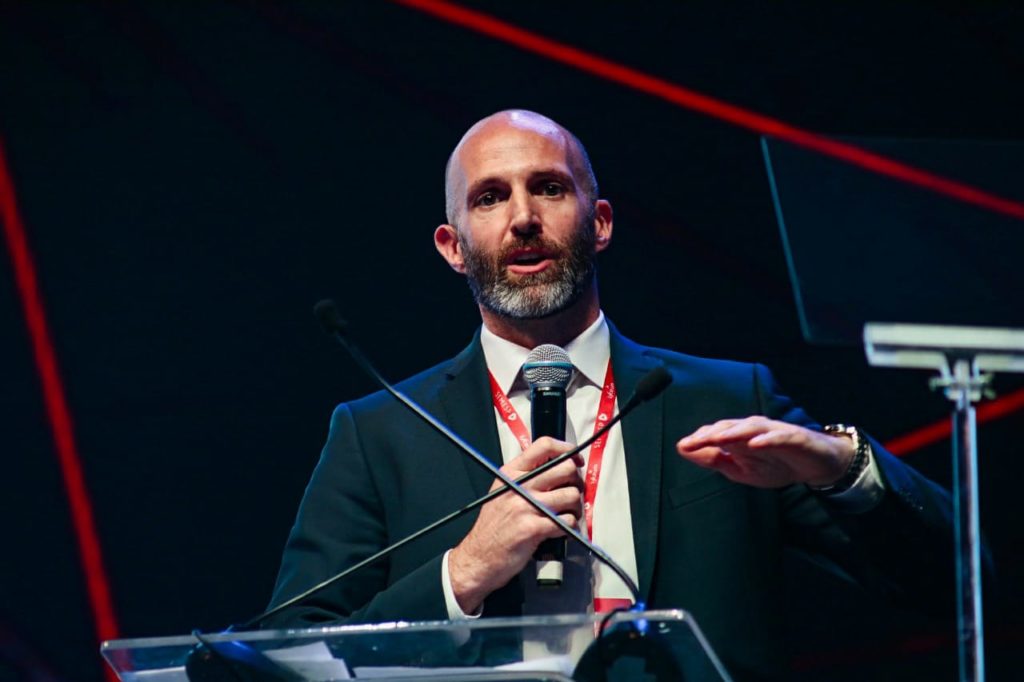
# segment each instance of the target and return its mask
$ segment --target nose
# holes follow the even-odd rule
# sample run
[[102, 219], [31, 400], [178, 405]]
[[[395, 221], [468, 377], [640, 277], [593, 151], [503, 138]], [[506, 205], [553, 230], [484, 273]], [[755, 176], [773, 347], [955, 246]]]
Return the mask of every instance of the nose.
[[526, 236], [541, 231], [541, 222], [535, 206], [534, 199], [528, 191], [517, 191], [513, 192], [509, 200], [511, 213], [510, 228], [513, 233], [518, 236]]

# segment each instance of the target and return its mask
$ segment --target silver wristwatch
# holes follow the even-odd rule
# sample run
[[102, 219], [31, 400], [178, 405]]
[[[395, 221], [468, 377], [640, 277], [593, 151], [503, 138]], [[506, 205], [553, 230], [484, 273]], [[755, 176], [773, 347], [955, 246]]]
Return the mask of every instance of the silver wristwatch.
[[809, 486], [814, 492], [825, 495], [835, 495], [849, 490], [856, 482], [869, 464], [868, 449], [868, 441], [856, 427], [843, 424], [831, 424], [823, 427], [823, 431], [830, 435], [850, 438], [854, 447], [855, 453], [845, 473], [833, 485], [821, 487]]

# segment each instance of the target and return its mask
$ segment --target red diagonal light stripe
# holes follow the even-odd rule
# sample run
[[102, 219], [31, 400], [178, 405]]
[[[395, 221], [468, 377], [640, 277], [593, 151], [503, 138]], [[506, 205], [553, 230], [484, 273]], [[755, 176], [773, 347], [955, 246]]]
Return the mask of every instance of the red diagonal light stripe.
[[[896, 455], [903, 455], [942, 440], [950, 436], [952, 431], [952, 425], [950, 420], [946, 419], [921, 428], [907, 434], [891, 440], [885, 444], [886, 449]], [[979, 424], [1005, 416], [1024, 407], [1024, 389], [1020, 389], [994, 401], [981, 404], [977, 409], [976, 417]]]
[[890, 177], [997, 212], [1024, 219], [1024, 204], [909, 165], [846, 143], [836, 141], [750, 110], [742, 108], [617, 63], [588, 52], [528, 31], [483, 13], [441, 0], [393, 0], [402, 5], [419, 10], [451, 23], [458, 25], [622, 85], [660, 98], [683, 107], [763, 135], [769, 135], [841, 160], [879, 174]]
[[[47, 412], [61, 468], [97, 635], [101, 641], [118, 638], [118, 630], [92, 509], [74, 437], [71, 418], [64, 392], [39, 290], [35, 268], [17, 205], [11, 176], [0, 139], [0, 216], [29, 333]], [[116, 679], [109, 670], [110, 679]]]
[[[422, 11], [438, 18], [622, 85], [663, 99], [677, 105], [757, 133], [772, 136], [874, 172], [1015, 218], [1024, 219], [1024, 204], [912, 166], [846, 143], [839, 142], [761, 114], [728, 103], [521, 28], [480, 12], [441, 0], [392, 0], [399, 4]], [[904, 454], [949, 436], [951, 428], [947, 422], [939, 422], [892, 440], [887, 446], [896, 454]], [[999, 417], [1024, 407], [1024, 392], [1010, 395], [979, 407], [978, 423]]]

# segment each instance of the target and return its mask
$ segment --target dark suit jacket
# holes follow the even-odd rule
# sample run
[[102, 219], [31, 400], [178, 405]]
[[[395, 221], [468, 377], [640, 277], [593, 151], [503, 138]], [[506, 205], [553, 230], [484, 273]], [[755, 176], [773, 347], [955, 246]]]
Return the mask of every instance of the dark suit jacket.
[[[690, 611], [733, 673], [779, 671], [784, 655], [780, 641], [782, 547], [794, 545], [877, 593], [926, 607], [954, 584], [951, 571], [935, 570], [952, 564], [951, 508], [947, 494], [873, 443], [887, 493], [876, 509], [857, 515], [838, 513], [802, 485], [767, 491], [737, 484], [687, 462], [674, 452], [677, 438], [718, 419], [759, 414], [813, 426], [807, 415], [775, 391], [770, 373], [760, 365], [703, 359], [635, 344], [611, 329], [611, 354], [620, 396], [629, 396], [641, 376], [659, 364], [669, 369], [674, 381], [666, 392], [622, 422], [639, 586], [649, 608], [683, 608]], [[336, 408], [325, 448], [308, 487], [286, 547], [272, 604], [277, 604], [487, 492], [493, 478], [386, 394], [378, 393]], [[262, 625], [267, 627], [302, 626], [342, 621], [443, 620], [447, 615], [441, 584], [441, 557], [468, 532], [476, 516], [472, 513]], [[500, 466], [501, 454], [479, 336], [458, 356], [400, 384], [404, 391]], [[485, 601], [484, 615], [518, 615], [522, 596], [515, 580]]]

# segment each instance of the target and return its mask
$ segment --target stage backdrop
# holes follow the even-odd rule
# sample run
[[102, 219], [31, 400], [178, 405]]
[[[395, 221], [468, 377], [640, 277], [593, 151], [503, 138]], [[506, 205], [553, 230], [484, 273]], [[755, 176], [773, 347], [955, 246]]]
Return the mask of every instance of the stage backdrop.
[[[813, 348], [802, 341], [757, 134], [635, 87], [647, 75], [810, 130], [834, 135], [1019, 140], [1024, 132], [1024, 15], [1010, 3], [737, 3], [463, 3], [501, 22], [637, 71], [616, 83], [603, 63], [590, 73], [508, 42], [509, 30], [493, 36], [398, 3], [386, 2], [3, 2], [0, 6], [0, 132], [10, 183], [2, 188], [7, 252], [0, 267], [0, 445], [4, 454], [0, 490], [4, 548], [0, 571], [0, 678], [100, 680], [99, 632], [138, 637], [217, 629], [259, 613], [270, 596], [281, 549], [336, 404], [373, 388], [310, 316], [314, 300], [333, 295], [381, 370], [395, 380], [448, 357], [468, 342], [479, 320], [464, 283], [434, 253], [431, 232], [443, 219], [443, 165], [465, 127], [488, 113], [507, 107], [538, 109], [572, 128], [588, 146], [604, 194], [616, 208], [613, 247], [600, 258], [603, 310], [625, 333], [647, 344], [771, 365], [785, 388], [820, 420], [856, 422], [885, 441], [944, 418], [948, 406], [927, 388], [927, 374], [869, 369], [859, 348]], [[954, 627], [890, 609], [792, 559], [794, 679], [949, 679], [955, 660]], [[994, 672], [1022, 665], [1024, 535], [1014, 505], [1024, 470], [1019, 456], [1020, 411], [981, 426], [983, 516], [1002, 582], [987, 625]], [[943, 484], [950, 481], [949, 441], [940, 440], [904, 456]], [[57, 371], [41, 383], [35, 351], [49, 357], [26, 322], [25, 310], [44, 313]], [[79, 533], [93, 527], [100, 554], [102, 571], [83, 572]], [[76, 451], [79, 460], [86, 497], [69, 497], [66, 473]], [[1022, 383], [1006, 378], [996, 388], [1011, 395]], [[33, 264], [39, 299], [25, 294]]]

